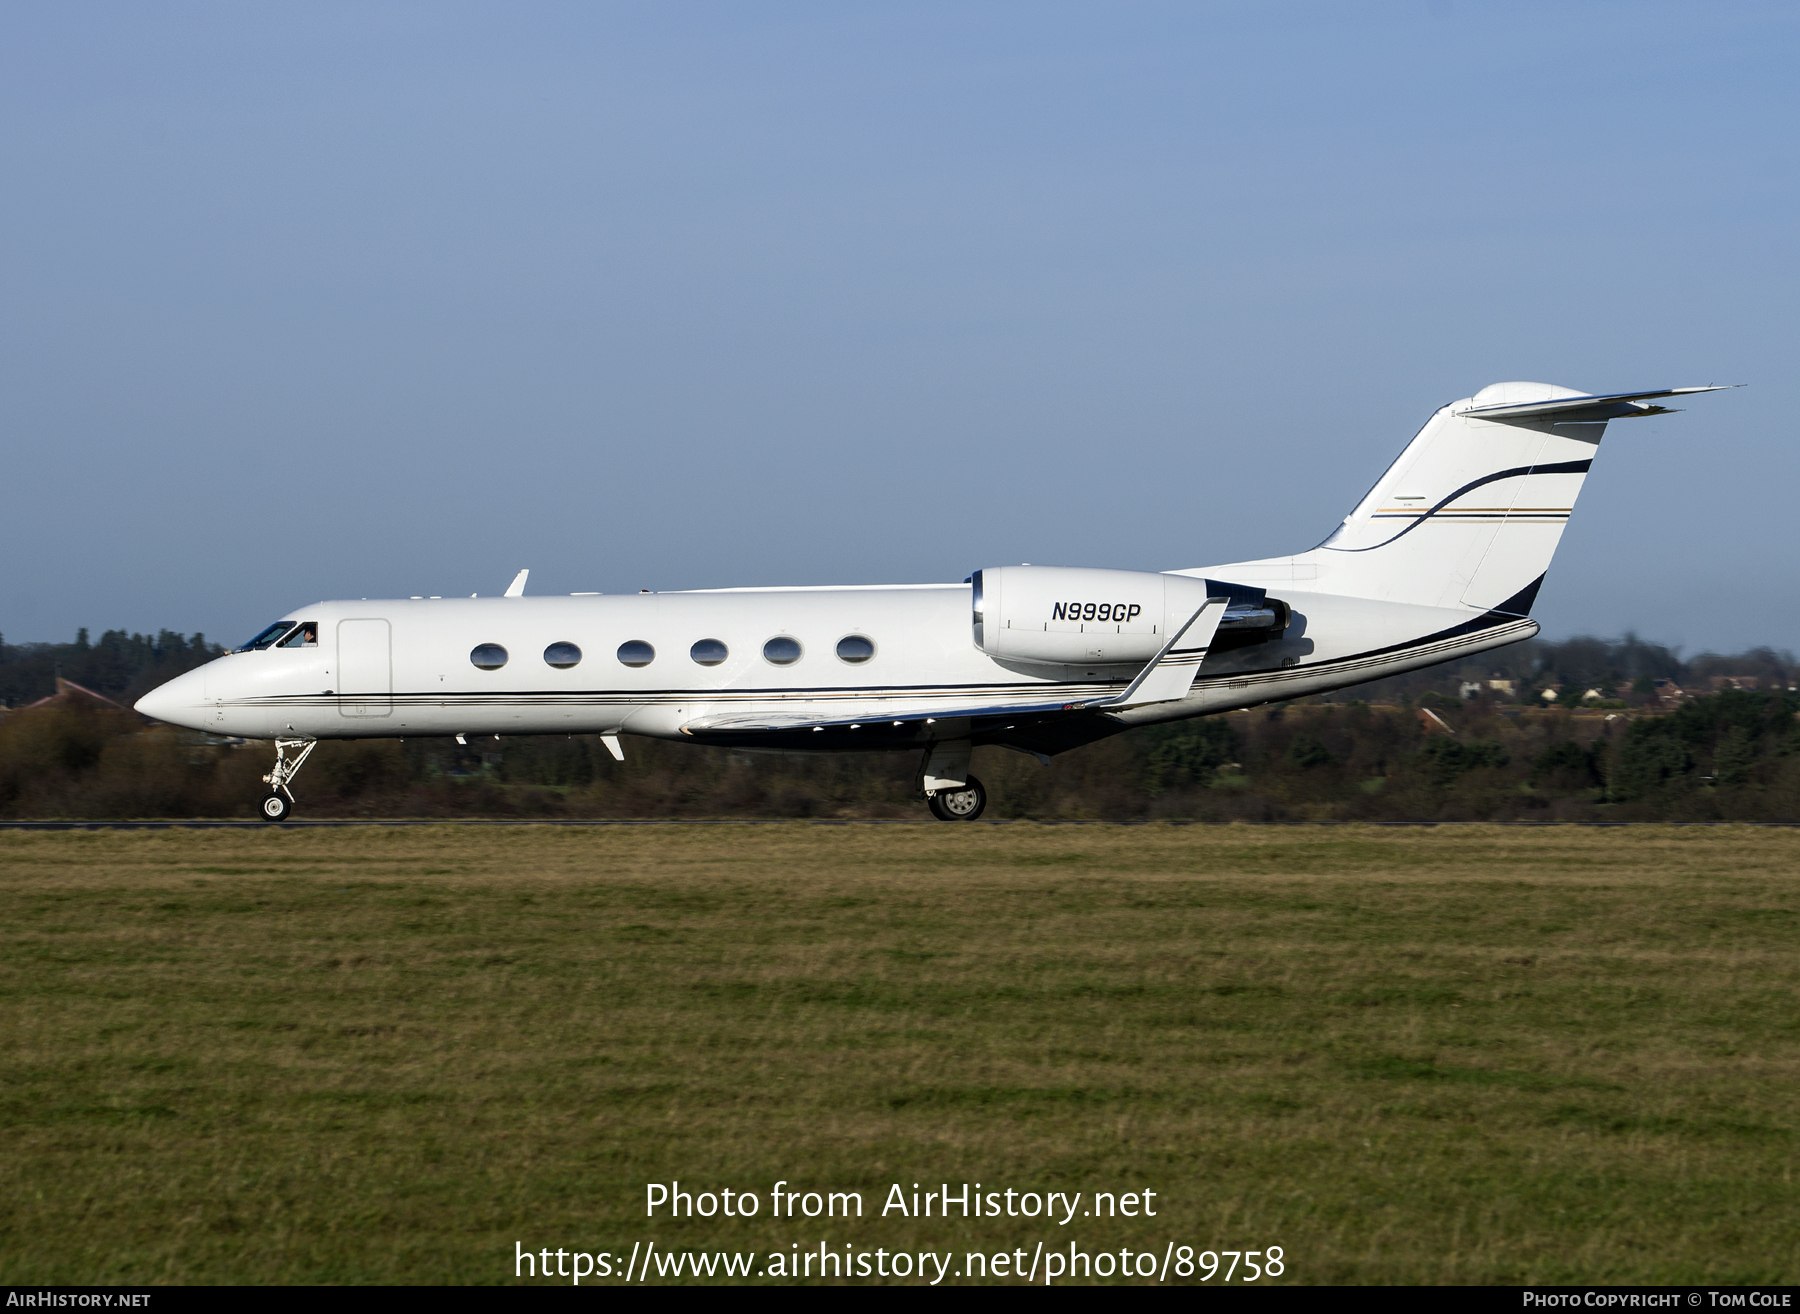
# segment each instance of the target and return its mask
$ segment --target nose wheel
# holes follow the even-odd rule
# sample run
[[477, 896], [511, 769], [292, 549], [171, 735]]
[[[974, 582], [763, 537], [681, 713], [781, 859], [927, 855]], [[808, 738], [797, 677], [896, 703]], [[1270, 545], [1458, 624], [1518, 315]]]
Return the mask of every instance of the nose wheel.
[[945, 821], [972, 821], [980, 817], [987, 801], [985, 788], [976, 777], [970, 774], [962, 785], [949, 787], [934, 792], [929, 799], [930, 810], [937, 819]]
[[316, 739], [276, 739], [276, 761], [270, 773], [262, 778], [271, 788], [259, 800], [258, 809], [262, 819], [273, 822], [285, 820], [291, 813], [294, 798], [288, 785], [318, 743]]

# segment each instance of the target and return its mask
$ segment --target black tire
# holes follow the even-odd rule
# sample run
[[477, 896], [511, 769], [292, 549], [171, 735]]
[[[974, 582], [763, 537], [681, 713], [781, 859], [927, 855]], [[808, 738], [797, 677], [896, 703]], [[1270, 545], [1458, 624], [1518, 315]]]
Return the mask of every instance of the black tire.
[[938, 791], [929, 800], [930, 811], [938, 819], [944, 821], [974, 821], [982, 815], [987, 801], [985, 788], [977, 778], [970, 774], [962, 786]]
[[271, 792], [262, 796], [258, 805], [259, 816], [265, 821], [278, 822], [287, 819], [291, 812], [291, 803], [285, 795], [277, 792]]

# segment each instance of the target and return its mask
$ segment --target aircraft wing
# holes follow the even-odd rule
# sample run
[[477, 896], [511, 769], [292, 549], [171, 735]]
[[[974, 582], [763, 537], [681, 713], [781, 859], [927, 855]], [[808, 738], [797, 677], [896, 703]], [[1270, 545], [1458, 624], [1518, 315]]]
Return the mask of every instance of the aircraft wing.
[[886, 707], [873, 707], [856, 714], [816, 716], [791, 712], [744, 713], [699, 717], [682, 725], [683, 733], [696, 736], [759, 736], [856, 731], [916, 731], [929, 726], [935, 738], [960, 738], [974, 732], [1060, 718], [1066, 714], [1108, 711], [1185, 698], [1229, 604], [1228, 597], [1209, 598], [1171, 637], [1122, 693], [1033, 703], [972, 702], [968, 705], [942, 704], [934, 707], [897, 712]]

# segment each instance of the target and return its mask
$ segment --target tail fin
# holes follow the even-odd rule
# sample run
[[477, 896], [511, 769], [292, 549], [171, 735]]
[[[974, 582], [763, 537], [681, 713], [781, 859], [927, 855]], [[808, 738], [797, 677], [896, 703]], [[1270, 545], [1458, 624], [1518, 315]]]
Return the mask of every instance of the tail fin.
[[1709, 387], [1598, 395], [1546, 384], [1514, 382], [1490, 385], [1474, 397], [1439, 409], [1337, 531], [1311, 552], [1208, 572], [1256, 584], [1289, 580], [1308, 591], [1442, 607], [1528, 615], [1610, 419], [1665, 413], [1642, 399], [1713, 390]]

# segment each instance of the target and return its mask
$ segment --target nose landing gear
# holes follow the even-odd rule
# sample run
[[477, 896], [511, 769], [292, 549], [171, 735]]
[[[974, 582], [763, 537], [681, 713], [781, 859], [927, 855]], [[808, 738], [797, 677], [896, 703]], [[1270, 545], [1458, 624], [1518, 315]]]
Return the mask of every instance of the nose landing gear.
[[[275, 741], [276, 761], [271, 772], [262, 778], [271, 788], [259, 801], [258, 808], [260, 815], [267, 821], [283, 821], [291, 814], [293, 797], [288, 785], [319, 741], [311, 739], [277, 739]], [[297, 749], [290, 761], [288, 754]]]

